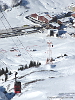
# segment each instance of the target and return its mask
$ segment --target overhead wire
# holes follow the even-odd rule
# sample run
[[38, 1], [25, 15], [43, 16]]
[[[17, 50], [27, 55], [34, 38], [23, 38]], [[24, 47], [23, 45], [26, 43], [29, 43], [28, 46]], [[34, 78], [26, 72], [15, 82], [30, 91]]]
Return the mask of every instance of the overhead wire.
[[10, 27], [11, 28], [12, 28], [10, 24], [6, 18], [2, 11], [1, 12], [2, 14]]
[[[13, 69], [3, 61], [0, 59], [0, 60], [6, 67], [7, 65], [9, 69], [10, 67], [11, 71]], [[12, 30], [12, 28], [10, 24], [4, 15], [3, 12], [1, 12], [3, 16], [9, 25]], [[0, 17], [0, 19], [1, 21], [7, 32], [8, 32], [8, 31], [5, 25], [1, 19]], [[21, 53], [21, 52], [18, 47], [17, 45], [12, 38], [11, 38], [14, 43], [18, 49], [20, 53]], [[24, 58], [25, 62], [26, 60], [23, 55], [21, 56]], [[23, 47], [24, 47], [20, 40], [19, 40]], [[11, 76], [10, 75], [10, 77], [11, 77]]]
[[17, 37], [19, 41], [24, 48], [27, 53], [28, 53], [32, 60], [33, 60], [33, 58], [31, 54], [29, 54], [29, 53], [26, 49], [23, 44], [18, 37]]
[[[8, 31], [2, 20], [0, 19], [6, 30], [8, 33]], [[12, 38], [11, 38], [14, 43], [16, 46], [18, 48], [16, 44]], [[19, 51], [21, 54], [20, 50]]]
[[[2, 17], [0, 19], [2, 23], [6, 30], [7, 30], [6, 27], [1, 19]], [[7, 66], [4, 62], [0, 59], [1, 62], [3, 62], [3, 64]], [[9, 68], [12, 70], [10, 66]], [[4, 53], [3, 52], [3, 54], [4, 54]]]
[[[33, 58], [31, 54], [28, 53], [30, 52], [28, 52], [23, 44], [19, 38], [17, 37], [20, 43], [25, 50], [29, 55], [32, 60], [33, 60]], [[12, 30], [13, 32], [13, 30], [10, 24], [3, 13], [4, 12], [1, 12], [8, 24]], [[22, 54], [17, 45], [14, 41], [12, 37], [11, 38], [13, 42], [16, 46], [21, 54]], [[8, 66], [8, 69], [9, 67], [12, 71], [12, 68], [3, 61], [1, 60], [4, 65]], [[8, 31], [4, 23], [3, 23], [2, 19], [0, 19], [6, 30], [8, 33]], [[27, 62], [23, 55], [22, 56], [26, 62]], [[10, 75], [10, 77], [11, 77], [11, 76]]]
[[[27, 51], [23, 44], [18, 37], [17, 37], [20, 43], [23, 47], [25, 50], [29, 55], [32, 60], [33, 60], [32, 55], [29, 54], [29, 52], [27, 52]], [[10, 24], [6, 18], [2, 11], [1, 12], [2, 14], [5, 19], [12, 30], [12, 28]], [[18, 47], [17, 45], [12, 38], [11, 38], [14, 43], [18, 49], [20, 53], [21, 53], [21, 52]], [[6, 30], [8, 33], [8, 31], [5, 25], [1, 19], [0, 19]], [[22, 56], [26, 62], [27, 62], [23, 55]], [[3, 63], [6, 65], [4, 62]]]
[[[1, 12], [5, 19], [9, 25], [12, 30], [12, 28], [10, 24], [4, 15], [3, 12]], [[18, 49], [20, 54], [21, 54], [21, 52], [18, 47], [17, 45], [12, 38], [11, 36], [11, 38], [12, 40]], [[6, 30], [8, 33], [8, 31], [2, 20], [0, 19]], [[23, 55], [22, 56], [26, 62], [27, 62]]]
[[3, 17], [3, 15], [0, 19], [2, 23], [6, 30], [7, 30], [6, 27], [3, 22], [1, 18]]
[[[10, 24], [3, 13], [4, 12], [1, 12], [7, 22], [11, 29], [12, 29], [11, 25]], [[19, 41], [24, 48], [26, 50], [22, 43], [19, 39], [18, 37], [17, 37]], [[33, 60], [32, 56], [26, 51], [30, 56], [32, 60]], [[13, 40], [13, 42], [14, 42], [14, 41]], [[21, 53], [21, 52], [20, 51], [20, 53]]]
[[[0, 59], [1, 62], [7, 67], [11, 70], [13, 69], [10, 67], [10, 66]], [[1, 19], [0, 17], [0, 19], [6, 30], [8, 32], [7, 28], [6, 27]], [[14, 43], [16, 46], [18, 48], [16, 44], [12, 38], [11, 38]], [[22, 58], [23, 57], [25, 61], [26, 61], [24, 57], [23, 56], [22, 54]], [[19, 51], [21, 54], [20, 50]], [[4, 54], [4, 53], [3, 52], [3, 54]]]

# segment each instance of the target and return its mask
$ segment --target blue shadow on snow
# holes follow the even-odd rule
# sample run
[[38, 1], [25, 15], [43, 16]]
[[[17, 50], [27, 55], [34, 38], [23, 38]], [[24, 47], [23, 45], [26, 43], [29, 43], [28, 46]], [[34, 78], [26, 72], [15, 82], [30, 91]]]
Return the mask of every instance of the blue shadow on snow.
[[11, 100], [15, 95], [15, 93], [11, 92], [12, 93], [7, 93], [6, 89], [2, 86], [0, 86], [0, 91], [3, 92], [8, 99], [9, 100]]

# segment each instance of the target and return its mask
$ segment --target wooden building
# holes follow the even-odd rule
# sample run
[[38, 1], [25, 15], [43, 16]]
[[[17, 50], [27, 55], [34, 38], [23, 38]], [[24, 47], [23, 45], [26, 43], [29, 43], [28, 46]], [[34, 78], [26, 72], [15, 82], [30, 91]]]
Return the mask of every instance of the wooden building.
[[49, 23], [49, 20], [43, 16], [38, 16], [38, 20], [39, 20], [45, 23]]
[[38, 20], [38, 16], [35, 12], [35, 14], [31, 14], [31, 17]]

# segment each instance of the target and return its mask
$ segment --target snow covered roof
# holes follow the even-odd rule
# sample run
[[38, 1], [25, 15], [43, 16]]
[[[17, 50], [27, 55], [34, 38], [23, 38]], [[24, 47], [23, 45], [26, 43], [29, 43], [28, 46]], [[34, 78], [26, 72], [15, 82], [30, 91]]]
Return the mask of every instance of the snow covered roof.
[[52, 21], [51, 25], [53, 26], [60, 27], [60, 25], [59, 24], [54, 22], [54, 24]]
[[74, 22], [73, 27], [75, 27], [75, 23]]
[[35, 13], [36, 14], [31, 14], [31, 17], [37, 18], [38, 15]]
[[64, 17], [66, 18], [57, 19], [64, 23], [67, 22], [71, 21], [69, 19], [69, 17]]

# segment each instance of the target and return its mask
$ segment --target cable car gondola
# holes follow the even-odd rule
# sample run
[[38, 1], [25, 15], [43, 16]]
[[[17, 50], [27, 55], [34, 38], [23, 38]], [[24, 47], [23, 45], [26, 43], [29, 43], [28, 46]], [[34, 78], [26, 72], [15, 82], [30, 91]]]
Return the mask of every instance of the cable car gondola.
[[21, 93], [21, 82], [17, 81], [16, 82], [16, 78], [17, 72], [15, 74], [15, 79], [14, 88], [14, 92], [17, 93]]
[[14, 89], [15, 93], [21, 93], [21, 82], [16, 81], [14, 84]]

